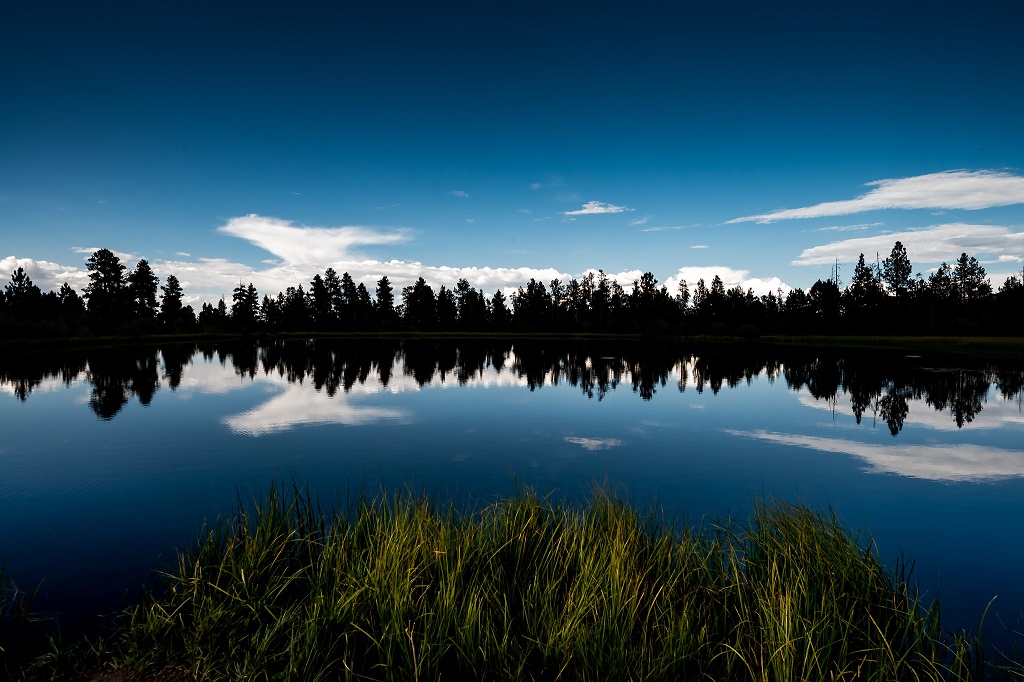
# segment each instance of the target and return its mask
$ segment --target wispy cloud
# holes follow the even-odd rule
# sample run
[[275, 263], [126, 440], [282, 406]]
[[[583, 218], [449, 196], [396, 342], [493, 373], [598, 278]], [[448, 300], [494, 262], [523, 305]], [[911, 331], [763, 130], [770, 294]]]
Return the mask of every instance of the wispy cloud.
[[875, 189], [853, 199], [821, 203], [807, 207], [781, 210], [729, 220], [728, 223], [755, 222], [764, 224], [780, 220], [845, 215], [880, 209], [958, 209], [975, 210], [1024, 203], [1024, 177], [1005, 172], [984, 170], [978, 171], [954, 170], [905, 178], [876, 180], [865, 184]]
[[903, 244], [912, 263], [919, 262], [928, 263], [951, 262], [965, 252], [976, 257], [982, 254], [1017, 257], [1024, 254], [1024, 232], [1014, 232], [1003, 226], [951, 223], [894, 233], [849, 239], [806, 249], [792, 264], [797, 265], [819, 265], [832, 263], [837, 259], [842, 262], [855, 262], [860, 254], [888, 256], [895, 242], [899, 241]]
[[226, 224], [218, 229], [222, 233], [242, 238], [277, 256], [287, 263], [320, 265], [350, 258], [350, 251], [354, 246], [392, 244], [408, 239], [404, 230], [382, 232], [374, 228], [359, 226], [329, 227], [314, 227], [296, 226], [290, 221], [252, 214], [242, 217], [231, 218]]
[[452, 196], [462, 198], [469, 198], [470, 195], [465, 191], [461, 190], [455, 190], [448, 193]]
[[534, 182], [529, 185], [531, 190], [537, 190], [549, 188], [558, 188], [565, 187], [567, 184], [565, 178], [557, 174], [550, 174], [543, 182]]
[[633, 209], [626, 207], [598, 201], [589, 201], [583, 204], [581, 209], [563, 212], [563, 215], [569, 216], [620, 213], [633, 210]]
[[693, 245], [689, 248], [694, 249], [707, 249], [710, 247], [707, 245]]
[[175, 252], [175, 255], [181, 257], [191, 257], [191, 254], [187, 252], [182, 251], [179, 251]]
[[629, 220], [628, 226], [639, 226], [648, 223], [653, 216], [649, 215], [645, 215], [641, 217], [630, 221]]
[[884, 223], [880, 222], [868, 223], [840, 226], [833, 226], [816, 228], [811, 231], [818, 232], [836, 232], [861, 231], [876, 227], [881, 227]]
[[680, 230], [689, 229], [698, 225], [676, 225], [674, 226], [655, 226], [644, 228], [640, 231], [645, 232], [656, 232]]

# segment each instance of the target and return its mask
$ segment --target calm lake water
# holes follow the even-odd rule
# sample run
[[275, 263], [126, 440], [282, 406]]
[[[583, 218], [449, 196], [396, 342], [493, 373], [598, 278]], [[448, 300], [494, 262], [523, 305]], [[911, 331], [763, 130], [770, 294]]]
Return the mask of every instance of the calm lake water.
[[[8, 557], [7, 572], [24, 588], [43, 581], [38, 605], [58, 613], [66, 630], [88, 627], [151, 584], [151, 570], [172, 565], [176, 551], [193, 545], [205, 521], [230, 512], [237, 498], [258, 494], [273, 481], [302, 483], [324, 501], [343, 500], [362, 488], [372, 491], [408, 486], [459, 506], [488, 501], [525, 484], [580, 500], [596, 482], [606, 482], [642, 505], [656, 504], [696, 525], [748, 511], [754, 498], [772, 496], [834, 508], [850, 528], [869, 528], [886, 563], [913, 557], [917, 580], [929, 597], [939, 595], [946, 627], [975, 627], [992, 597], [994, 613], [1016, 629], [1024, 609], [1024, 414], [1021, 407], [1024, 367], [895, 354], [802, 351], [728, 346], [672, 349], [634, 344], [578, 345], [544, 342], [342, 342], [322, 339], [261, 345], [223, 344], [104, 349], [8, 359], [0, 363], [0, 552]], [[1002, 628], [990, 613], [985, 632], [999, 638]]]

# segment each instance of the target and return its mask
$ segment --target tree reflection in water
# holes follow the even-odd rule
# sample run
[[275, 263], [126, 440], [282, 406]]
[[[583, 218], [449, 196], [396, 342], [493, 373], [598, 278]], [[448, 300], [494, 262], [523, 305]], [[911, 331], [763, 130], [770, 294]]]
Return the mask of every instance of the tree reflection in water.
[[578, 343], [532, 340], [343, 340], [323, 339], [246, 341], [69, 350], [33, 354], [0, 361], [0, 385], [23, 402], [46, 381], [87, 381], [91, 388], [89, 406], [100, 419], [110, 420], [133, 398], [148, 406], [164, 381], [171, 392], [178, 389], [189, 364], [199, 359], [229, 367], [243, 380], [276, 374], [292, 383], [307, 382], [330, 397], [371, 381], [387, 388], [398, 369], [418, 385], [453, 382], [464, 385], [483, 378], [486, 373], [510, 374], [532, 391], [563, 382], [579, 389], [587, 398], [599, 400], [625, 384], [644, 401], [651, 400], [671, 382], [677, 391], [719, 392], [763, 377], [772, 383], [781, 376], [792, 391], [802, 391], [835, 407], [838, 396], [846, 396], [858, 425], [866, 415], [885, 423], [894, 437], [900, 433], [911, 411], [926, 405], [939, 412], [947, 412], [958, 429], [970, 424], [984, 408], [994, 384], [1001, 399], [1023, 404], [1024, 370], [1018, 367], [981, 367], [946, 369], [925, 366], [921, 359], [870, 352], [817, 351], [723, 344], [689, 348], [633, 343]]

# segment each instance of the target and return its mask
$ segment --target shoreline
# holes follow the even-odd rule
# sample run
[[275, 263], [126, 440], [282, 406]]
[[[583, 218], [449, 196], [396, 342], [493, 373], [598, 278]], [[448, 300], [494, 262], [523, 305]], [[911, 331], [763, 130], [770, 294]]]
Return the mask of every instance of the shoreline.
[[307, 339], [428, 341], [433, 340], [458, 341], [527, 341], [633, 343], [668, 346], [702, 345], [795, 348], [863, 349], [924, 352], [954, 355], [968, 355], [981, 359], [1024, 359], [1024, 337], [923, 336], [771, 335], [749, 338], [734, 336], [689, 335], [685, 336], [594, 333], [410, 332], [326, 332], [310, 331], [267, 334], [160, 334], [137, 336], [78, 337], [59, 339], [19, 339], [0, 341], [0, 349], [17, 354], [31, 354], [53, 350], [65, 350], [170, 344]]
[[[911, 560], [884, 567], [868, 534], [849, 530], [832, 510], [758, 499], [747, 518], [723, 520], [693, 529], [652, 509], [640, 510], [600, 486], [584, 501], [541, 496], [527, 488], [474, 510], [457, 510], [408, 491], [370, 500], [362, 495], [344, 507], [323, 507], [296, 486], [273, 485], [257, 499], [238, 503], [238, 512], [209, 525], [159, 587], [119, 614], [111, 630], [95, 639], [46, 645], [42, 631], [34, 630], [37, 654], [22, 659], [7, 645], [7, 670], [28, 679], [112, 681], [116, 680], [377, 678], [382, 673], [389, 679], [437, 678], [546, 679], [555, 671], [570, 678], [617, 678], [639, 671], [652, 679], [763, 679], [762, 675], [800, 679], [858, 676], [886, 679], [979, 679], [1024, 677], [1024, 662], [985, 649], [980, 636], [942, 630], [938, 602], [925, 603], [910, 576]], [[30, 602], [21, 612], [30, 628]]]

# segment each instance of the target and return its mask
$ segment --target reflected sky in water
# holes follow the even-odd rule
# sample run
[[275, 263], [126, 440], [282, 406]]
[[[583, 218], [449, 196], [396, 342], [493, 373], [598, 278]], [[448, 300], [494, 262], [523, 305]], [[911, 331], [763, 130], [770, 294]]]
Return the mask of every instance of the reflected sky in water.
[[627, 345], [347, 342], [318, 341], [264, 345], [177, 346], [73, 352], [0, 364], [0, 515], [4, 519], [0, 550], [22, 586], [46, 578], [41, 600], [73, 624], [116, 608], [126, 587], [132, 595], [149, 582], [149, 569], [172, 563], [175, 550], [193, 543], [205, 521], [230, 511], [237, 494], [257, 494], [273, 480], [302, 482], [325, 500], [344, 499], [358, 489], [412, 487], [461, 505], [483, 502], [525, 483], [573, 497], [585, 496], [595, 482], [606, 482], [641, 504], [656, 503], [696, 524], [749, 509], [752, 497], [766, 495], [834, 507], [852, 528], [868, 527], [890, 563], [903, 552], [917, 560], [917, 576], [930, 596], [940, 591], [947, 625], [973, 626], [993, 594], [998, 614], [1015, 624], [1024, 602], [1015, 567], [1024, 562], [1024, 538], [1017, 522], [1024, 514], [1024, 421], [1021, 368], [927, 358], [720, 347], [678, 350]]

